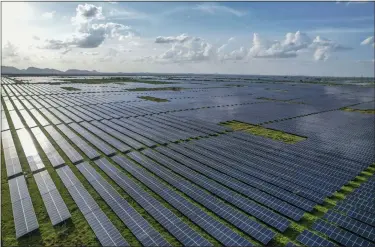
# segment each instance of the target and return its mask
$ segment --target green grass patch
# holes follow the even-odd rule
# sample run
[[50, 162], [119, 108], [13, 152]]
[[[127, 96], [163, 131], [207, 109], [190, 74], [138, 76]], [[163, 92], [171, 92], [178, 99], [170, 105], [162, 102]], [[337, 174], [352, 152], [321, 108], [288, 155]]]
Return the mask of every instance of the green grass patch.
[[128, 91], [137, 91], [135, 92], [140, 91], [180, 91], [184, 88], [178, 87], [167, 87], [151, 88], [145, 88], [141, 87], [143, 88], [139, 88], [125, 89]]
[[60, 87], [63, 89], [70, 91], [79, 91], [82, 89], [71, 87]]
[[242, 131], [261, 136], [269, 138], [274, 140], [286, 142], [285, 143], [293, 144], [304, 140], [308, 138], [300, 136], [299, 136], [283, 132], [284, 131], [275, 130], [267, 128], [257, 125], [236, 121], [232, 121], [226, 122], [220, 124], [232, 129], [233, 130], [238, 131]]
[[275, 99], [264, 97], [259, 97], [255, 99], [264, 100], [270, 101], [281, 102], [293, 104], [305, 104], [304, 102], [300, 102], [291, 100], [283, 100]]
[[341, 108], [341, 110], [351, 112], [358, 112], [366, 114], [375, 114], [375, 109], [364, 109], [366, 110], [357, 109], [346, 107], [345, 108]]
[[138, 98], [139, 98], [150, 101], [159, 102], [169, 102], [169, 100], [161, 98], [154, 97], [150, 96], [138, 96]]
[[64, 81], [72, 83], [91, 84], [97, 84], [114, 83], [119, 84], [132, 83], [136, 83], [157, 84], [176, 84], [176, 82], [155, 81], [135, 78], [129, 77], [106, 77], [102, 78], [93, 78], [81, 79], [83, 78], [75, 79], [64, 79]]
[[288, 92], [288, 90], [278, 89], [265, 88], [265, 90], [273, 91], [280, 92]]

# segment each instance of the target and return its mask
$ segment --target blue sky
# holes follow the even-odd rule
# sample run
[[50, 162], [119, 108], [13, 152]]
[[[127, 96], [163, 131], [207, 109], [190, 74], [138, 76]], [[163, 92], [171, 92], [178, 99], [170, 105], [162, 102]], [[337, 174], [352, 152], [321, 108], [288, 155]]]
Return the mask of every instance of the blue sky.
[[295, 74], [349, 76], [374, 76], [374, 2], [361, 3], [325, 2], [160, 2], [89, 2], [23, 3], [2, 3], [3, 27], [2, 39], [3, 63], [21, 68], [30, 66], [43, 67], [51, 67], [62, 70], [71, 68], [84, 69], [94, 69], [102, 71], [145, 72], [241, 73], [246, 74]]

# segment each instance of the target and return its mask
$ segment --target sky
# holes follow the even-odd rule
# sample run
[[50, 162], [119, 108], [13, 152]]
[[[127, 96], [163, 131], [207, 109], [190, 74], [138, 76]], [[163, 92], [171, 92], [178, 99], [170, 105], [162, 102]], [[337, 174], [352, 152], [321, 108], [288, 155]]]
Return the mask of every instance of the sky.
[[2, 2], [2, 65], [12, 66], [22, 69], [29, 67], [50, 68], [61, 70], [74, 69], [95, 70], [103, 72], [201, 73], [275, 75], [348, 76], [374, 76], [374, 2], [190, 2]]

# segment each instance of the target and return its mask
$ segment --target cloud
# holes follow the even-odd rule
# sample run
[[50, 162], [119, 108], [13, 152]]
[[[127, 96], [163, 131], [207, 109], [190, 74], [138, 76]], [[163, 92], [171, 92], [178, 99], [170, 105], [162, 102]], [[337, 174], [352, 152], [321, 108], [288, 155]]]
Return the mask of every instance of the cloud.
[[56, 11], [51, 11], [53, 12], [46, 12], [41, 15], [43, 19], [53, 19], [54, 15], [55, 15]]
[[52, 39], [46, 39], [45, 41], [45, 45], [39, 48], [45, 49], [56, 50], [58, 50], [64, 48], [65, 48], [70, 44], [68, 43], [60, 40]]
[[232, 60], [236, 61], [237, 60], [241, 60], [245, 59], [248, 55], [248, 51], [243, 47], [240, 47], [240, 48], [229, 53], [224, 55], [224, 56], [219, 59], [224, 60]]
[[102, 13], [102, 7], [98, 7], [92, 4], [88, 4], [86, 3], [85, 5], [79, 4], [76, 9], [76, 16], [71, 18], [72, 24], [76, 25], [78, 30], [81, 31], [85, 30], [91, 21], [96, 20], [101, 20], [105, 19], [105, 18]]
[[287, 33], [283, 41], [277, 41], [271, 42], [262, 40], [259, 35], [255, 33], [253, 37], [253, 44], [250, 50], [250, 56], [257, 58], [290, 58], [297, 57], [300, 52], [311, 50], [315, 51], [313, 56], [315, 60], [327, 60], [332, 52], [343, 51], [353, 49], [348, 47], [343, 46], [333, 41], [318, 36], [313, 40], [306, 34], [299, 31], [295, 33]]
[[327, 60], [332, 52], [343, 51], [350, 50], [353, 48], [343, 46], [331, 40], [317, 36], [313, 41], [311, 45], [309, 46], [314, 49], [315, 49], [314, 55], [314, 59], [318, 61], [319, 60], [323, 60], [323, 61]]
[[159, 44], [166, 43], [175, 43], [180, 42], [178, 43], [183, 43], [191, 38], [186, 34], [182, 34], [178, 36], [169, 36], [167, 37], [163, 36], [159, 36], [155, 39], [155, 43], [161, 43]]
[[31, 37], [35, 40], [40, 40], [40, 37], [34, 35]]
[[[153, 57], [153, 61], [163, 63], [167, 62], [178, 63], [194, 62], [209, 61], [215, 58], [217, 54], [217, 50], [209, 43], [203, 39], [198, 37], [193, 37], [185, 35], [179, 35], [181, 36], [172, 37], [160, 39], [160, 41], [164, 41], [161, 43], [169, 43], [173, 42], [171, 48], [166, 51], [160, 55]], [[179, 37], [181, 38], [175, 38]]]
[[235, 39], [235, 37], [232, 37], [228, 39], [228, 43], [233, 42]]
[[15, 58], [19, 56], [18, 52], [18, 48], [15, 45], [8, 41], [4, 46], [2, 49], [2, 57], [7, 58]]
[[211, 14], [222, 13], [228, 13], [234, 15], [238, 17], [242, 17], [242, 16], [246, 15], [246, 12], [239, 11], [235, 9], [212, 2], [205, 2], [207, 3], [198, 4], [194, 9], [207, 13]]
[[79, 30], [69, 38], [65, 41], [52, 39], [50, 40], [46, 40], [46, 44], [39, 48], [47, 49], [51, 49], [56, 50], [69, 47], [90, 48], [94, 48], [98, 47], [108, 38], [117, 38], [121, 41], [123, 37], [129, 37], [134, 34], [130, 31], [131, 27], [116, 23], [109, 22], [104, 24], [93, 24], [87, 27], [86, 30]]
[[61, 52], [62, 55], [64, 55], [70, 52], [72, 49], [69, 48]]
[[374, 36], [371, 36], [367, 38], [360, 43], [362, 45], [368, 45], [373, 42], [374, 38]]
[[302, 50], [307, 48], [311, 42], [311, 39], [304, 33], [298, 31], [295, 33], [287, 33], [284, 40], [280, 42], [281, 41], [277, 41], [271, 42], [265, 41], [260, 38], [259, 34], [254, 33], [253, 38], [253, 44], [250, 50], [250, 56], [257, 58], [287, 58], [296, 57], [298, 52]]

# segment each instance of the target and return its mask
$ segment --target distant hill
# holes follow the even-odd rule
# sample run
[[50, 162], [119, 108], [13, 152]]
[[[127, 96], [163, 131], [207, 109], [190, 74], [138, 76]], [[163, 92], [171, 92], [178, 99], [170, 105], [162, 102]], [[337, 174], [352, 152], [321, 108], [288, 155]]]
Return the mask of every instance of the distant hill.
[[93, 71], [85, 70], [70, 69], [64, 72], [59, 70], [47, 68], [42, 68], [30, 67], [26, 69], [20, 69], [10, 66], [1, 66], [1, 73], [4, 75], [87, 75], [98, 74], [100, 73], [94, 70]]

